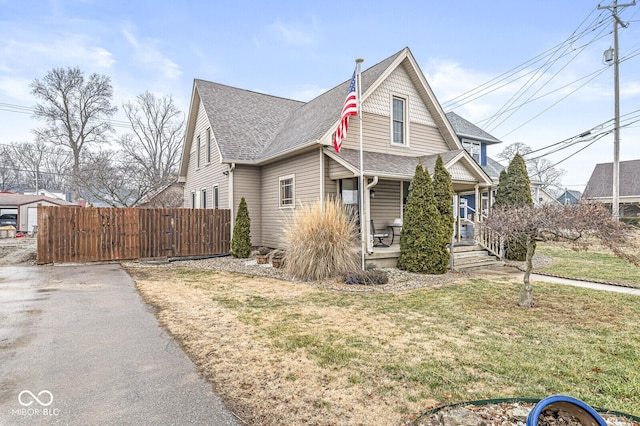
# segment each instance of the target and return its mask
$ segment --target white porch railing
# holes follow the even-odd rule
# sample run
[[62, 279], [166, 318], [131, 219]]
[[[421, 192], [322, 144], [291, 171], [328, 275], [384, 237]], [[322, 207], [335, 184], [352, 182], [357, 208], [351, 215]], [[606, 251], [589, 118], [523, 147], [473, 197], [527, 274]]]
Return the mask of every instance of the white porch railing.
[[488, 228], [481, 223], [475, 223], [475, 239], [478, 244], [496, 256], [503, 262], [505, 257], [504, 242], [503, 238], [494, 231]]

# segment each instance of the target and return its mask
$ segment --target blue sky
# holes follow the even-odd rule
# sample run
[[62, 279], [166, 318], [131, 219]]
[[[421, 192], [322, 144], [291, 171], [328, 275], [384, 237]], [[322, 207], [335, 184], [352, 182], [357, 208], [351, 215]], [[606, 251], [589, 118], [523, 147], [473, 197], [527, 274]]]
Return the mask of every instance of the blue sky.
[[[494, 157], [504, 146], [517, 141], [538, 148], [569, 138], [613, 118], [613, 72], [611, 66], [589, 81], [584, 77], [604, 68], [602, 53], [613, 44], [612, 25], [600, 21], [610, 22], [610, 12], [597, 10], [598, 1], [580, 0], [523, 2], [462, 0], [456, 2], [398, 1], [394, 2], [290, 1], [257, 2], [239, 1], [180, 2], [136, 1], [30, 1], [0, 0], [0, 143], [33, 140], [30, 130], [40, 124], [21, 112], [36, 104], [27, 85], [54, 67], [79, 66], [87, 74], [95, 72], [111, 76], [117, 106], [146, 90], [162, 95], [170, 93], [186, 114], [194, 77], [289, 98], [308, 100], [350, 78], [356, 57], [363, 57], [366, 69], [408, 45], [446, 111], [454, 106], [445, 102], [480, 85], [563, 43], [573, 32], [588, 29], [583, 37], [563, 46], [568, 55], [538, 70], [544, 63], [529, 64], [518, 71], [519, 80], [454, 109], [458, 114], [480, 125], [505, 143], [488, 151]], [[640, 20], [640, 5], [621, 10], [620, 16], [630, 27], [620, 32], [620, 55], [629, 58], [621, 63], [621, 115], [640, 109], [640, 54]], [[613, 137], [609, 134], [558, 166], [568, 171], [563, 181], [570, 188], [582, 191], [596, 163], [613, 161]], [[639, 122], [621, 129], [621, 160], [640, 159], [640, 137]], [[518, 93], [523, 94], [514, 105], [540, 97], [491, 121], [486, 121]], [[587, 144], [583, 143], [547, 157], [556, 163]], [[527, 92], [521, 88], [529, 81]], [[120, 112], [116, 120], [125, 120]]]

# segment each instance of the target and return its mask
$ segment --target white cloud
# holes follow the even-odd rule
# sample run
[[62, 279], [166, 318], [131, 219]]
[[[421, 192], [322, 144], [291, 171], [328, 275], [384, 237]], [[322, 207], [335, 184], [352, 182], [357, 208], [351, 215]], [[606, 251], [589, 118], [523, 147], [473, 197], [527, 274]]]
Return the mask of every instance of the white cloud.
[[316, 26], [313, 21], [309, 24], [302, 24], [284, 23], [278, 19], [275, 23], [271, 24], [270, 28], [275, 31], [286, 44], [297, 46], [301, 46], [314, 44], [316, 40]]
[[161, 53], [157, 46], [157, 41], [150, 39], [146, 39], [140, 40], [133, 34], [133, 30], [129, 28], [122, 28], [122, 33], [125, 38], [131, 47], [133, 47], [136, 61], [155, 70], [159, 70], [165, 77], [174, 80], [179, 79], [182, 73], [179, 65]]

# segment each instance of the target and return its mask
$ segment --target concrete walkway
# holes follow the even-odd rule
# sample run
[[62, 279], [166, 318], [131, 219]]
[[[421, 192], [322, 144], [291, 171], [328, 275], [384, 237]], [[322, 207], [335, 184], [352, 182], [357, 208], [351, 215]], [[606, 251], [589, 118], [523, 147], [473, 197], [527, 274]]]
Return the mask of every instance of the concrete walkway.
[[138, 294], [130, 277], [117, 264], [101, 265], [29, 267], [0, 267], [0, 424], [61, 424], [78, 425], [101, 424], [198, 424], [237, 425], [235, 418], [225, 407], [182, 350], [158, 323], [154, 315]]
[[[534, 282], [544, 282], [575, 286], [597, 290], [628, 294], [640, 296], [640, 288], [634, 288], [583, 281], [549, 276], [538, 274], [531, 274], [531, 280]], [[498, 277], [507, 277], [522, 280], [525, 273], [514, 267], [505, 266], [497, 268], [485, 269], [477, 272], [473, 274], [483, 278]]]

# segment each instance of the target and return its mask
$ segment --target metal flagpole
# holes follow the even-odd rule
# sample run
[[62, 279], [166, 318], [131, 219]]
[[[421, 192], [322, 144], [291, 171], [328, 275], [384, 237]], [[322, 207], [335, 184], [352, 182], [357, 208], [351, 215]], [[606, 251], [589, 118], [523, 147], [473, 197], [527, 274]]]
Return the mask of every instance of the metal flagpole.
[[359, 170], [360, 174], [359, 181], [359, 187], [360, 199], [359, 203], [360, 207], [359, 211], [360, 221], [361, 247], [361, 265], [363, 272], [365, 269], [365, 251], [367, 234], [365, 236], [365, 229], [367, 229], [364, 218], [365, 213], [364, 208], [364, 195], [365, 187], [364, 182], [363, 159], [363, 147], [362, 114], [361, 87], [361, 63], [365, 60], [359, 57], [356, 61], [356, 85], [357, 101], [359, 125]]

